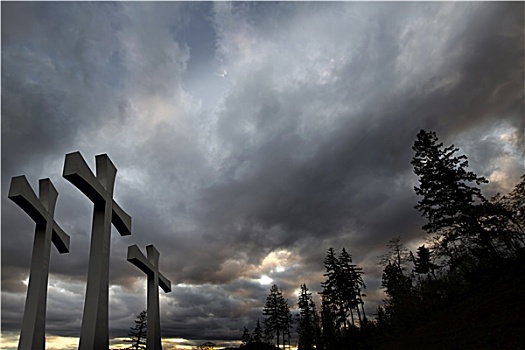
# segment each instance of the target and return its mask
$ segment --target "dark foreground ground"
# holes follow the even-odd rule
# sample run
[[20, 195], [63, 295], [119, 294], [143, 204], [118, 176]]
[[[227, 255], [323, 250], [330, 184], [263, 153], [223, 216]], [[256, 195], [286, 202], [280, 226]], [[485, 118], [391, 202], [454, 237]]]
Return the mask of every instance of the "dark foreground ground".
[[[427, 322], [403, 334], [386, 339], [378, 350], [500, 350], [525, 350], [525, 274], [521, 273], [525, 268], [518, 268], [520, 273], [513, 272], [506, 276], [486, 284], [479, 288], [467, 298], [435, 315]], [[244, 350], [273, 350], [278, 348], [260, 343], [246, 346], [240, 349]]]
[[381, 350], [413, 349], [424, 350], [469, 350], [488, 349], [492, 350], [501, 349], [525, 349], [525, 276], [515, 276], [489, 284], [483, 289], [479, 290], [472, 296], [438, 315], [434, 320], [394, 339], [389, 339], [388, 344], [384, 344]]
[[250, 343], [239, 348], [225, 348], [222, 350], [236, 350], [240, 349], [245, 350], [278, 350], [280, 349], [275, 346], [263, 343], [255, 342], [257, 343]]

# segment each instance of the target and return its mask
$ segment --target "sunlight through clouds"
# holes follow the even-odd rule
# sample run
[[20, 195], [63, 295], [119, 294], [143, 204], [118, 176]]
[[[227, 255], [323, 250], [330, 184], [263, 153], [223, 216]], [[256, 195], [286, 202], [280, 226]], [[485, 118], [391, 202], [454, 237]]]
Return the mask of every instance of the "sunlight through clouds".
[[257, 281], [262, 285], [268, 285], [272, 283], [273, 281], [274, 280], [266, 275], [262, 275]]
[[263, 271], [267, 271], [270, 273], [278, 272], [276, 273], [284, 272], [286, 269], [295, 265], [300, 261], [299, 257], [295, 256], [292, 251], [285, 250], [281, 250], [272, 252], [265, 257], [259, 267], [259, 269]]

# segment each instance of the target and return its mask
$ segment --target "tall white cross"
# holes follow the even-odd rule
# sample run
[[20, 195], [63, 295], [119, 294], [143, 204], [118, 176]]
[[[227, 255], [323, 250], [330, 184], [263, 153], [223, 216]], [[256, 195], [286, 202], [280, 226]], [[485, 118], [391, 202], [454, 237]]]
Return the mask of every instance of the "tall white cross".
[[160, 325], [159, 298], [159, 285], [166, 293], [171, 291], [171, 282], [159, 272], [159, 253], [153, 245], [146, 246], [147, 254], [147, 258], [142, 254], [137, 245], [128, 246], [127, 260], [139, 268], [148, 276], [147, 289], [147, 335], [146, 350], [162, 350], [161, 342]]
[[109, 283], [109, 262], [112, 222], [122, 237], [131, 234], [131, 217], [121, 209], [113, 199], [114, 184], [117, 170], [107, 155], [103, 154], [96, 156], [96, 177], [92, 172], [79, 152], [75, 152], [66, 155], [63, 173], [63, 177], [69, 181], [87, 196], [94, 204], [94, 209], [86, 293], [79, 345], [79, 350], [101, 350], [109, 348], [108, 308]]
[[31, 350], [43, 350], [45, 346], [45, 326], [47, 295], [47, 290], [51, 244], [51, 241], [60, 253], [65, 253], [69, 252], [70, 237], [62, 230], [54, 220], [54, 212], [58, 193], [49, 178], [39, 180], [39, 199], [24, 176], [12, 177], [9, 191], [8, 198], [20, 206], [36, 223], [27, 295], [18, 349]]

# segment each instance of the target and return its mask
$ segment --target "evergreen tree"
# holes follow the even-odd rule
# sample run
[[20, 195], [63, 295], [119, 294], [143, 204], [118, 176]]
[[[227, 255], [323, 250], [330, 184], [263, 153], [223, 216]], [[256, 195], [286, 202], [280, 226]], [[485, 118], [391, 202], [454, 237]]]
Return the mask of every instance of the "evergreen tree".
[[442, 255], [448, 257], [452, 268], [463, 264], [463, 260], [468, 253], [477, 253], [478, 258], [482, 253], [472, 247], [478, 246], [482, 251], [488, 251], [493, 258], [497, 255], [491, 238], [487, 231], [482, 229], [480, 222], [480, 215], [484, 213], [479, 205], [487, 202], [478, 186], [488, 182], [484, 177], [480, 177], [471, 171], [467, 171], [468, 163], [466, 155], [456, 156], [455, 154], [459, 149], [452, 145], [443, 149], [443, 144], [439, 143], [435, 132], [428, 132], [421, 129], [413, 146], [415, 153], [411, 162], [415, 173], [419, 178], [420, 186], [414, 188], [417, 195], [422, 196], [415, 208], [427, 219], [427, 223], [422, 227], [437, 241], [438, 252]]
[[348, 331], [347, 317], [350, 315], [352, 327], [354, 324], [354, 318], [353, 309], [356, 304], [355, 290], [354, 286], [355, 282], [353, 279], [353, 273], [352, 258], [343, 247], [338, 259], [337, 258], [336, 280], [337, 288], [336, 299], [338, 300], [339, 308], [338, 318], [339, 323], [343, 325], [345, 331]]
[[273, 340], [275, 336], [275, 333], [273, 329], [266, 326], [266, 325], [263, 320], [263, 324], [265, 325], [264, 330], [263, 342], [269, 344], [273, 345], [274, 344]]
[[435, 280], [436, 279], [435, 270], [439, 268], [439, 266], [433, 263], [431, 257], [431, 253], [430, 249], [426, 248], [424, 244], [417, 249], [415, 258], [411, 252], [410, 252], [412, 260], [414, 264], [414, 272], [420, 275], [426, 275], [431, 274]]
[[411, 282], [409, 277], [404, 274], [395, 264], [390, 261], [383, 271], [382, 280], [382, 286], [387, 294], [394, 302], [398, 302], [402, 299], [405, 299], [410, 294], [410, 290], [412, 286]]
[[263, 330], [260, 324], [260, 320], [258, 319], [257, 318], [257, 323], [255, 328], [253, 332], [252, 341], [255, 342], [263, 342], [264, 340], [264, 335]]
[[[367, 320], [364, 307], [364, 302], [362, 296], [367, 296], [361, 292], [366, 288], [362, 275], [363, 275], [362, 268], [357, 267], [357, 265], [351, 265], [351, 274], [353, 282], [353, 286], [354, 290], [353, 291], [354, 295], [353, 299], [353, 305], [356, 309], [358, 316], [360, 327], [366, 325]], [[359, 308], [359, 307], [361, 307], [361, 312]]]
[[399, 302], [402, 299], [409, 297], [412, 287], [412, 281], [410, 276], [407, 272], [409, 262], [411, 261], [410, 252], [404, 247], [399, 236], [390, 240], [387, 245], [388, 252], [380, 257], [380, 265], [384, 266], [384, 269], [382, 277], [382, 286], [389, 297], [395, 301]]
[[331, 302], [326, 294], [321, 294], [322, 301], [321, 312], [322, 339], [322, 347], [325, 349], [336, 349], [336, 345], [340, 339], [340, 330], [337, 325], [336, 318], [336, 314], [333, 309], [333, 303]]
[[298, 349], [313, 349], [317, 343], [318, 327], [319, 329], [318, 320], [317, 312], [314, 301], [305, 284], [303, 284], [300, 291], [298, 304], [300, 312], [298, 316], [298, 321], [297, 332], [299, 336], [298, 345]]
[[323, 309], [325, 313], [329, 311], [333, 313], [332, 319], [336, 321], [335, 328], [342, 329], [346, 332], [349, 328], [348, 317], [350, 317], [350, 326], [355, 327], [354, 310], [361, 327], [364, 323], [364, 309], [361, 291], [366, 287], [362, 278], [362, 269], [353, 264], [351, 255], [343, 247], [339, 257], [336, 257], [334, 250], [330, 248], [324, 261], [326, 272], [324, 275], [327, 279], [321, 283], [323, 290], [321, 293], [324, 297], [323, 302]]
[[385, 307], [379, 306], [377, 308], [377, 313], [375, 314], [376, 318], [376, 323], [379, 335], [384, 335], [388, 326], [388, 318], [384, 308]]
[[292, 323], [290, 310], [287, 301], [283, 296], [281, 290], [274, 284], [271, 288], [262, 313], [267, 317], [264, 321], [265, 327], [265, 331], [268, 341], [272, 342], [274, 336], [276, 336], [277, 342], [277, 347], [280, 347], [281, 338], [284, 346], [287, 336], [289, 336], [289, 332]]
[[243, 334], [241, 339], [242, 345], [245, 345], [251, 342], [252, 340], [249, 330], [245, 327], [244, 328]]
[[291, 331], [293, 323], [293, 318], [288, 305], [288, 301], [286, 300], [285, 299], [285, 304], [283, 304], [283, 346], [285, 350], [286, 348], [286, 344], [288, 344], [289, 349], [291, 346]]
[[487, 209], [484, 218], [483, 224], [491, 233], [491, 235], [496, 236], [503, 251], [508, 256], [521, 256], [525, 255], [525, 209], [525, 175], [522, 175], [521, 180], [509, 194], [502, 196], [499, 194], [492, 198], [490, 202], [485, 205]]
[[313, 324], [315, 328], [314, 330], [315, 332], [314, 340], [316, 349], [320, 350], [324, 349], [324, 345], [322, 341], [322, 336], [321, 319], [314, 302], [312, 298], [311, 302], [310, 309], [313, 310]]
[[326, 321], [328, 319], [328, 313], [331, 314], [329, 318], [336, 323], [335, 327], [339, 329], [339, 326], [346, 317], [345, 309], [342, 301], [341, 280], [341, 275], [339, 267], [339, 261], [336, 256], [335, 252], [333, 248], [329, 248], [326, 256], [324, 260], [324, 264], [326, 271], [326, 273], [322, 275], [326, 277], [326, 280], [320, 284], [324, 288], [320, 293], [323, 297], [323, 313]]
[[128, 335], [131, 339], [125, 341], [132, 344], [127, 349], [140, 350], [146, 350], [146, 341], [147, 319], [147, 313], [145, 309], [138, 315], [136, 320], [134, 321], [135, 325], [134, 327], [130, 327], [130, 331]]
[[266, 336], [268, 340], [273, 341], [273, 338], [276, 334], [277, 338], [277, 347], [279, 347], [280, 337], [281, 332], [280, 317], [280, 298], [283, 296], [275, 283], [270, 289], [270, 293], [267, 297], [265, 305], [263, 311], [263, 315], [267, 317], [265, 319], [263, 322], [265, 326]]
[[[361, 291], [366, 288], [362, 276], [362, 269], [353, 264], [351, 255], [343, 247], [338, 259], [339, 267], [339, 288], [341, 291], [342, 304], [346, 312], [350, 313], [352, 328], [355, 324], [353, 311], [356, 311], [360, 326], [364, 325], [364, 309]], [[344, 325], [346, 330], [346, 321]], [[361, 305], [361, 311], [359, 308]]]
[[390, 320], [390, 324], [394, 325], [397, 330], [405, 330], [410, 328], [414, 322], [412, 315], [416, 310], [417, 295], [414, 293], [414, 289], [412, 277], [408, 271], [409, 265], [411, 261], [410, 253], [401, 242], [400, 236], [390, 240], [387, 246], [389, 249], [388, 253], [382, 256], [380, 264], [385, 266], [382, 277], [382, 286], [385, 290], [387, 297], [384, 301], [385, 302], [384, 313]]

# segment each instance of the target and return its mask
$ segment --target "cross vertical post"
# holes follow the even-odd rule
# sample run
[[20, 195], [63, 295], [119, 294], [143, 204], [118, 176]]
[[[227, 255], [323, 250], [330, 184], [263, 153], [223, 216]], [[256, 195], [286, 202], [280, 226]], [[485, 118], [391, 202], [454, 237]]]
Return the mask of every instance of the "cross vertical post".
[[111, 235], [111, 224], [113, 224], [121, 236], [131, 235], [131, 217], [121, 209], [113, 199], [114, 184], [117, 171], [107, 154], [96, 155], [96, 177], [92, 172], [79, 152], [73, 152], [66, 155], [63, 173], [63, 177], [74, 185], [93, 202], [94, 208], [86, 293], [79, 345], [79, 350], [109, 349], [108, 307], [109, 287], [109, 264]]
[[53, 217], [58, 193], [49, 178], [39, 180], [39, 199], [35, 194], [25, 176], [12, 177], [9, 191], [8, 198], [20, 206], [36, 223], [28, 287], [18, 350], [43, 350], [45, 346], [45, 325], [48, 281], [51, 244], [52, 242], [61, 254], [69, 252], [70, 237], [56, 224]]
[[162, 350], [160, 328], [159, 286], [166, 292], [171, 292], [171, 282], [159, 272], [159, 253], [153, 245], [146, 246], [147, 254], [147, 258], [142, 254], [137, 245], [128, 246], [127, 260], [139, 268], [148, 276], [147, 291], [147, 335], [146, 350]]

